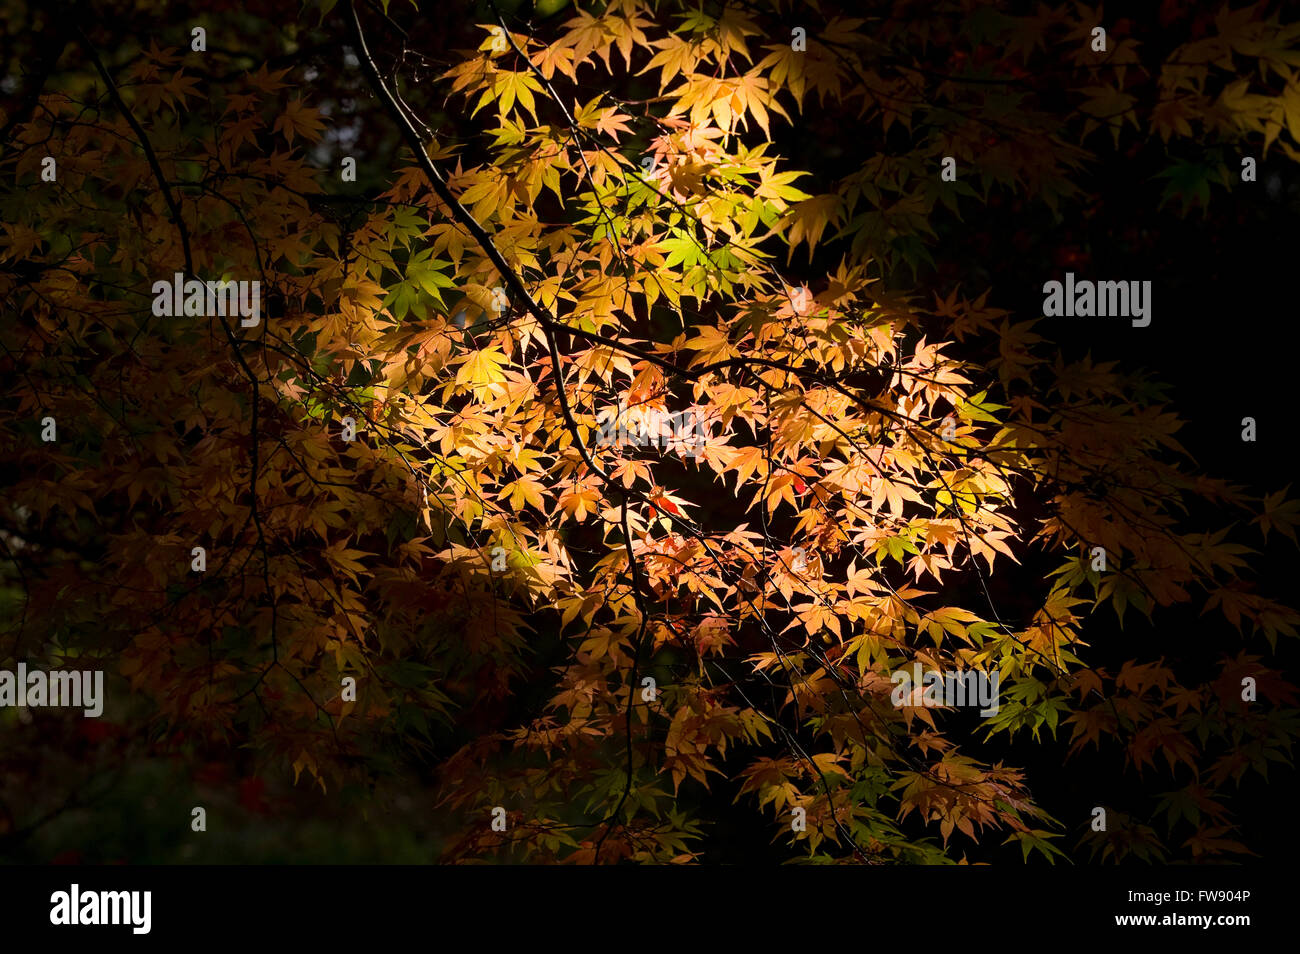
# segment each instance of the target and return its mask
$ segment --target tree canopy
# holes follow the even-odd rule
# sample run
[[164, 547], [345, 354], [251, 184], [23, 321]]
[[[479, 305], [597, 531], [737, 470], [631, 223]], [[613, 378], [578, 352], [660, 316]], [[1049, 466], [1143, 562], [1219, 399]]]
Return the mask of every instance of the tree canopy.
[[[1293, 550], [1300, 509], [1282, 481], [1258, 488], [1205, 468], [1180, 443], [1181, 416], [1156, 377], [1064, 347], [1058, 335], [1142, 336], [1125, 318], [1054, 318], [1010, 304], [1056, 279], [1116, 279], [1070, 251], [1015, 293], [987, 285], [948, 240], [1002, 207], [1031, 223], [1079, 220], [1094, 201], [1086, 177], [1106, 156], [1156, 157], [1164, 172], [1148, 199], [1191, 222], [1246, 187], [1242, 162], [1300, 160], [1300, 24], [1269, 3], [1211, 9], [1168, 0], [1148, 23], [1078, 3], [996, 8], [979, 2], [502, 2], [449, 10], [426, 1], [250, 3], [6, 4], [0, 148], [0, 595], [0, 662], [109, 672], [107, 713], [60, 756], [73, 762], [162, 756], [189, 765], [239, 757], [245, 774], [370, 805], [400, 789], [421, 803], [438, 860], [593, 863], [731, 860], [719, 823], [763, 833], [745, 853], [814, 863], [1233, 860], [1248, 852], [1230, 793], [1288, 760], [1298, 715], [1281, 660], [1298, 614], [1255, 579], [1264, 547]], [[19, 791], [60, 791], [40, 753], [55, 730], [0, 709], [11, 771], [0, 785], [0, 843], [12, 848], [48, 821]], [[1000, 675], [995, 714], [927, 704], [918, 686], [898, 705], [894, 673], [975, 671]], [[1213, 650], [1183, 655], [1129, 634], [1191, 610], [1215, 633]], [[1105, 816], [1061, 814], [1025, 763], [1059, 741], [1051, 777], [1092, 797]], [[184, 283], [237, 282], [259, 309], [218, 308]], [[982, 254], [1013, 258], [1034, 241], [1021, 236]]]

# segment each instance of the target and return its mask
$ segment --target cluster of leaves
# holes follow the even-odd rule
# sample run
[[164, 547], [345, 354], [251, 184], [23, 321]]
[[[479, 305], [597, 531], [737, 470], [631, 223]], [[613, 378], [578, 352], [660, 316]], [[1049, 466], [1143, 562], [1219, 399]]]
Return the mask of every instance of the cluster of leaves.
[[[5, 309], [0, 435], [6, 467], [0, 558], [10, 609], [3, 657], [106, 667], [149, 705], [139, 727], [159, 747], [252, 745], [260, 761], [329, 790], [429, 771], [447, 824], [443, 860], [692, 861], [709, 831], [700, 793], [723, 782], [808, 861], [944, 862], [1003, 841], [1054, 858], [1085, 819], [1058, 820], [1033, 798], [1025, 772], [987, 757], [988, 740], [1069, 732], [1073, 752], [1095, 746], [1120, 769], [1164, 774], [1170, 790], [1127, 815], [1167, 820], [1165, 836], [1115, 811], [1109, 833], [1088, 832], [1082, 858], [1219, 858], [1242, 850], [1222, 789], [1288, 755], [1295, 693], [1258, 650], [1233, 654], [1212, 679], [1137, 659], [1113, 672], [1089, 661], [1088, 628], [1098, 608], [1153, 617], [1177, 604], [1200, 604], [1255, 641], [1297, 636], [1295, 611], [1251, 589], [1240, 520], [1295, 540], [1296, 504], [1201, 475], [1174, 437], [1181, 423], [1154, 392], [1111, 365], [1062, 360], [1034, 325], [956, 289], [909, 291], [898, 276], [933, 260], [934, 221], [1006, 190], [1053, 208], [1075, 200], [1094, 134], [1262, 143], [1298, 159], [1294, 77], [1300, 28], [1253, 10], [1196, 16], [1167, 3], [1169, 28], [1192, 36], [1153, 62], [1117, 22], [1104, 55], [1089, 48], [1101, 12], [1075, 5], [1015, 17], [970, 0], [862, 5], [610, 1], [537, 26], [509, 17], [467, 26], [472, 48], [451, 53], [427, 93], [403, 72], [428, 63], [397, 7], [319, 3], [301, 25], [347, 44], [359, 67], [325, 106], [284, 67], [232, 71], [180, 46], [109, 47], [91, 31], [72, 38], [76, 68], [6, 114], [0, 202], [0, 297]], [[998, 669], [1003, 706], [975, 730], [956, 713], [890, 702], [892, 671]], [[262, 322], [152, 315], [152, 285], [174, 275], [261, 281]], [[689, 409], [711, 429], [700, 456], [594, 440], [611, 406], [635, 422]], [[326, 131], [356, 120], [401, 131], [406, 152], [348, 149], [384, 181], [370, 196], [349, 195], [328, 155]], [[777, 143], [815, 122], [856, 131], [838, 179], [794, 168]], [[1017, 572], [1019, 606], [995, 606], [989, 580]], [[1241, 702], [1242, 676], [1258, 680], [1260, 703]], [[938, 177], [944, 155], [964, 170], [956, 183]], [[194, 546], [207, 549], [207, 571], [190, 572]], [[56, 443], [39, 438], [45, 416], [59, 423]], [[44, 157], [57, 160], [57, 183], [41, 181]], [[424, 124], [445, 95], [446, 122]]]

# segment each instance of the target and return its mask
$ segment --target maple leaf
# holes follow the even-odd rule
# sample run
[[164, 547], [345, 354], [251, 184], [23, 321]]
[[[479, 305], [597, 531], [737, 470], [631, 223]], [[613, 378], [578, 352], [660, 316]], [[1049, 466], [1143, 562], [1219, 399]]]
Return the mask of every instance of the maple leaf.
[[273, 125], [274, 131], [282, 132], [287, 142], [292, 145], [295, 135], [300, 135], [307, 140], [315, 142], [320, 140], [325, 126], [319, 119], [319, 110], [306, 106], [302, 98], [288, 101], [282, 114], [278, 117]]

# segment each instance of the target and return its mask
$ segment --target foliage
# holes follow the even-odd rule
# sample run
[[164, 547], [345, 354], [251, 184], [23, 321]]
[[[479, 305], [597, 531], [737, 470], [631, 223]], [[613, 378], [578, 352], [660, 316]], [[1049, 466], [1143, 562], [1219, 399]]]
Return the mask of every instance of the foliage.
[[[111, 16], [78, 37], [35, 97], [5, 103], [0, 281], [3, 387], [5, 659], [104, 667], [124, 678], [134, 704], [110, 713], [158, 753], [252, 746], [258, 767], [334, 793], [396, 777], [431, 785], [446, 837], [441, 860], [691, 862], [708, 842], [707, 792], [720, 786], [800, 860], [940, 863], [1006, 842], [1047, 859], [1216, 859], [1242, 853], [1227, 788], [1288, 758], [1296, 694], [1269, 662], [1279, 637], [1296, 637], [1296, 611], [1253, 589], [1248, 562], [1271, 533], [1295, 541], [1296, 503], [1202, 474], [1176, 438], [1181, 422], [1159, 393], [1114, 364], [1063, 358], [1040, 325], [997, 307], [998, 290], [921, 287], [909, 279], [934, 262], [940, 229], [1003, 193], [1059, 213], [1087, 199], [1076, 181], [1100, 149], [1136, 142], [1254, 144], [1300, 159], [1300, 28], [1259, 6], [1203, 14], [1166, 2], [1167, 51], [1156, 57], [1098, 8], [1044, 5], [1018, 16], [969, 0], [931, 4], [579, 3], [557, 16], [457, 24], [465, 48], [422, 57], [415, 4], [358, 5], [368, 55], [352, 37], [352, 4], [317, 3], [288, 24], [282, 11], [250, 9], [295, 43], [346, 46], [361, 62], [313, 85], [293, 58], [246, 69], [208, 17], [209, 52], [190, 52], [183, 22], [137, 46], [114, 34]], [[1109, 835], [1051, 814], [997, 744], [1058, 737], [1151, 785], [1152, 805], [1114, 813]], [[1132, 644], [1119, 669], [1095, 663], [1091, 635], [1187, 604], [1213, 614], [1250, 639], [1211, 672], [1180, 672]], [[1003, 677], [1000, 713], [975, 725], [956, 712], [890, 704], [890, 672], [995, 667]], [[174, 275], [262, 282], [263, 320], [153, 315], [152, 284]], [[711, 429], [702, 454], [597, 442], [602, 413], [616, 407], [637, 423], [692, 409]], [[853, 132], [834, 174], [797, 168], [782, 148], [806, 123]], [[1190, 160], [1168, 183], [1190, 208], [1208, 203], [1228, 176]], [[994, 605], [994, 575], [1015, 579], [1017, 606]], [[67, 28], [28, 8], [34, 43]], [[354, 155], [367, 191], [339, 179], [339, 156]], [[1241, 677], [1258, 679], [1261, 704], [1241, 702]], [[1095, 24], [1109, 25], [1108, 52], [1089, 49]], [[58, 421], [58, 442], [41, 442], [43, 417]], [[56, 158], [58, 183], [41, 181], [43, 157]], [[937, 174], [946, 155], [962, 170], [954, 183]], [[190, 572], [195, 546], [207, 548], [207, 571]], [[807, 29], [807, 51], [792, 50], [792, 27]]]

